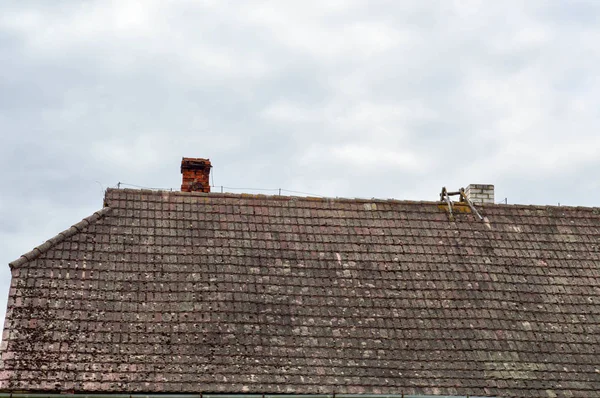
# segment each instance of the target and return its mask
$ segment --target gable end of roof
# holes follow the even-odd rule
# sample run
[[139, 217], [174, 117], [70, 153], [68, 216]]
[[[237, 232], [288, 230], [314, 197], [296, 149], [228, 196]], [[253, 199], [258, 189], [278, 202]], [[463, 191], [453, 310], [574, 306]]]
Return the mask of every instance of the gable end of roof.
[[31, 250], [9, 264], [9, 268], [13, 269], [35, 259], [66, 239], [82, 231], [82, 229], [92, 224], [106, 215], [111, 211], [111, 207], [104, 207], [104, 208], [94, 213], [90, 216], [73, 225], [68, 229], [58, 233], [57, 235]]

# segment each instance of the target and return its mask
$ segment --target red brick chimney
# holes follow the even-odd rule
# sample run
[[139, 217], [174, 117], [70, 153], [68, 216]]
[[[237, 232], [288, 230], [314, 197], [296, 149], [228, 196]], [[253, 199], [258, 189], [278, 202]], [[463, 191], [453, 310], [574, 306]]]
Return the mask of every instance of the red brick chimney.
[[197, 158], [187, 158], [183, 157], [181, 165], [182, 181], [181, 192], [203, 192], [207, 193], [210, 192], [210, 185], [209, 180], [211, 164], [209, 159]]

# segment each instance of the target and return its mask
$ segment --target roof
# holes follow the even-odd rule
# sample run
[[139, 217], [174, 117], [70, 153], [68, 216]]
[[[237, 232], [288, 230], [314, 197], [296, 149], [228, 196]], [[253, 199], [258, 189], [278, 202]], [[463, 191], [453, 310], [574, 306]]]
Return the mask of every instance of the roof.
[[468, 207], [455, 206], [453, 218], [441, 203], [168, 192], [108, 189], [105, 199], [107, 207], [11, 265], [12, 281], [2, 347], [1, 387], [4, 391], [147, 392], [271, 393], [426, 394], [536, 397], [547, 396], [591, 396], [600, 389], [600, 212], [597, 208], [500, 205], [477, 206], [485, 221], [475, 218]]

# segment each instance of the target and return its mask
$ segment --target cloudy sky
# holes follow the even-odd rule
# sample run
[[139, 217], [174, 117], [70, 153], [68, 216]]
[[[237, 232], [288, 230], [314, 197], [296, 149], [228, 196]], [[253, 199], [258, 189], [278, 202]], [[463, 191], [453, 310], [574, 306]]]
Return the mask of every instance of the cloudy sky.
[[409, 0], [181, 1], [21, 1], [0, 4], [0, 307], [4, 309], [10, 276], [7, 263], [102, 207], [103, 189], [121, 182], [147, 187], [179, 189], [181, 156], [208, 157], [213, 162], [214, 184], [257, 192], [248, 188], [283, 189], [327, 196], [436, 200], [443, 185], [453, 190], [471, 183], [495, 183], [497, 201], [507, 198], [509, 203], [599, 205], [600, 127], [598, 100], [600, 96], [600, 2], [594, 0], [542, 1]]

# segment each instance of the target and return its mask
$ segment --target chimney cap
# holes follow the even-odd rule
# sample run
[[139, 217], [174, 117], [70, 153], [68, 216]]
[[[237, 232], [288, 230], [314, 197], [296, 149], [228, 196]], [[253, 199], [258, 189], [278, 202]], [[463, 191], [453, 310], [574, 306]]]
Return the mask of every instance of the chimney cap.
[[181, 173], [185, 170], [203, 170], [212, 168], [211, 164], [210, 159], [200, 158], [193, 158], [183, 157], [181, 164]]

